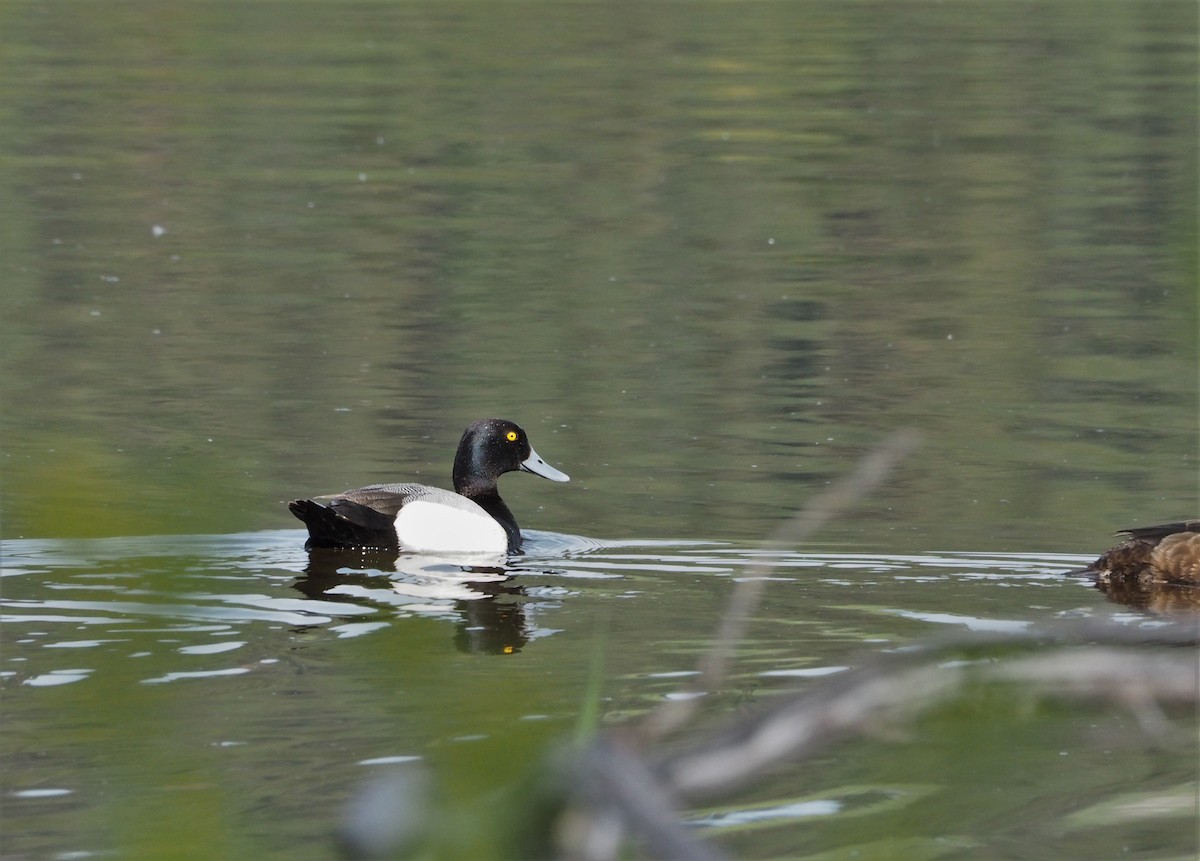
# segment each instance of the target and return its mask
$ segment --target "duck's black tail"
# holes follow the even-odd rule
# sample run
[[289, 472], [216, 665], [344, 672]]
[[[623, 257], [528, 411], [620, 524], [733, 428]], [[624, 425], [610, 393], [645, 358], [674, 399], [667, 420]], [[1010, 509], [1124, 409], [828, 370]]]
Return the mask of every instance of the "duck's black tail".
[[1119, 534], [1129, 535], [1131, 538], [1156, 542], [1169, 535], [1182, 532], [1200, 532], [1200, 520], [1186, 520], [1172, 523], [1150, 526], [1130, 528], [1120, 530]]
[[398, 545], [393, 518], [365, 506], [343, 499], [335, 499], [327, 506], [308, 499], [298, 499], [288, 503], [289, 510], [307, 526], [310, 535], [305, 548], [367, 548], [396, 549]]

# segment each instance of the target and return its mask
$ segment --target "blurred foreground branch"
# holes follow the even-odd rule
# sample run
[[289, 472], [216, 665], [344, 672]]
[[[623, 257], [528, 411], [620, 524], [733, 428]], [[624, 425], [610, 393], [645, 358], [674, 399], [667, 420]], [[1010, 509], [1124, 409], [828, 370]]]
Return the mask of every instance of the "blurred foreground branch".
[[[1200, 702], [1200, 658], [1194, 649], [1161, 647], [1198, 645], [1197, 627], [1185, 623], [1153, 629], [1132, 629], [1116, 625], [1071, 626], [1012, 636], [960, 639], [931, 644], [900, 655], [887, 655], [773, 705], [763, 713], [738, 721], [724, 731], [683, 752], [652, 757], [648, 765], [619, 734], [598, 739], [577, 759], [576, 801], [561, 820], [570, 826], [559, 830], [558, 856], [576, 861], [614, 860], [630, 838], [641, 845], [652, 858], [706, 861], [723, 856], [680, 825], [674, 812], [682, 805], [735, 790], [786, 761], [794, 763], [824, 752], [844, 738], [912, 717], [963, 692], [971, 684], [1015, 684], [1043, 698], [1068, 698], [1117, 703], [1131, 709], [1147, 732], [1164, 733], [1168, 727], [1159, 704]], [[973, 658], [949, 661], [968, 652]]]
[[[808, 540], [830, 521], [847, 510], [883, 482], [895, 466], [919, 447], [918, 431], [907, 429], [893, 433], [863, 459], [854, 471], [817, 495], [776, 529], [763, 545], [767, 549], [783, 547], [791, 549]], [[747, 622], [760, 603], [764, 589], [775, 563], [770, 558], [760, 557], [736, 583], [725, 611], [719, 620], [713, 644], [699, 662], [699, 672], [689, 691], [696, 692], [712, 690], [721, 686], [737, 644], [743, 638]], [[639, 724], [636, 730], [645, 742], [662, 737], [688, 722], [699, 708], [699, 698], [687, 697], [666, 702]]]

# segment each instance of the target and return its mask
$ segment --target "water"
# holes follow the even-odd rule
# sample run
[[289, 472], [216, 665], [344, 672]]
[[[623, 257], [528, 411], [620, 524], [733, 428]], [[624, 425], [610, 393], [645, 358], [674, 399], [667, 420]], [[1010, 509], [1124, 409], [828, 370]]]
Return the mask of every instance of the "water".
[[[721, 719], [768, 704], [774, 694], [839, 674], [869, 655], [947, 632], [1015, 632], [1059, 618], [1100, 617], [1137, 625], [1141, 617], [1063, 573], [1089, 560], [1064, 554], [933, 553], [903, 556], [766, 550], [715, 542], [610, 542], [531, 530], [528, 555], [501, 568], [467, 570], [441, 560], [305, 553], [302, 531], [280, 530], [227, 535], [6, 542], [4, 560], [5, 810], [7, 851], [14, 857], [65, 857], [65, 853], [142, 855], [159, 843], [218, 839], [231, 855], [327, 857], [333, 828], [372, 774], [405, 763], [425, 764], [453, 786], [501, 783], [571, 734], [588, 699], [597, 653], [604, 666], [598, 704], [603, 724], [620, 725], [685, 691], [733, 581], [771, 564], [769, 589], [725, 689], [709, 693], [709, 715]], [[729, 840], [783, 829], [798, 846], [840, 841], [838, 822], [872, 820], [860, 842], [894, 838], [897, 809], [940, 828], [930, 812], [976, 792], [977, 774], [955, 774], [945, 730], [924, 737], [922, 777], [902, 776], [913, 742], [882, 753], [877, 742], [817, 763], [803, 803], [788, 801], [798, 785], [775, 777], [752, 795], [771, 801], [722, 807], [695, 820]], [[1094, 792], [1095, 770], [1145, 770], [1137, 791], [1187, 797], [1191, 765], [1145, 743], [1131, 716], [1083, 710], [1079, 716], [1034, 722], [1009, 713], [1005, 727], [1025, 743], [1004, 768], [1036, 768], [1048, 757], [1071, 755], [1085, 763], [1054, 774], [1066, 793]], [[978, 797], [967, 818], [935, 839], [992, 842], [991, 823], [1015, 814], [1013, 797]], [[1168, 846], [1187, 844], [1186, 816], [1167, 808]], [[176, 803], [201, 812], [151, 827], [141, 811], [162, 809], [170, 817]], [[1062, 739], [1064, 720], [1078, 722], [1097, 738]], [[1015, 841], [1025, 849], [1041, 844], [1046, 824]], [[792, 827], [810, 819], [829, 824], [799, 837]], [[1052, 825], [1088, 806], [1056, 808]], [[976, 727], [972, 746], [996, 730]], [[1146, 817], [1134, 816], [1127, 828], [1145, 828]], [[1133, 738], [1113, 749], [1113, 733]]]
[[[62, 2], [2, 4], [0, 255], [0, 533], [4, 540], [0, 650], [0, 839], [4, 858], [326, 858], [344, 804], [370, 776], [392, 767], [428, 768], [444, 810], [462, 810], [570, 736], [592, 708], [613, 726], [685, 691], [735, 580], [764, 558], [761, 541], [894, 429], [917, 427], [924, 443], [885, 483], [806, 545], [783, 548], [727, 685], [705, 696], [705, 727], [931, 634], [1008, 631], [1077, 616], [1154, 626], [1166, 602], [1118, 603], [1062, 572], [1094, 559], [1120, 527], [1197, 516], [1196, 6], [1192, 3], [488, 5], [360, 2], [154, 5], [132, 0], [89, 16]], [[859, 740], [713, 809], [686, 814], [742, 857], [1110, 857], [1193, 857], [1194, 741], [1154, 748], [1123, 710], [1097, 706], [1026, 708], [985, 698], [932, 712], [897, 738]], [[285, 500], [386, 480], [448, 484], [453, 447], [465, 424], [488, 414], [519, 420], [543, 458], [573, 476], [569, 485], [510, 475], [500, 487], [532, 544], [526, 558], [469, 574], [426, 559], [310, 559]], [[498, 852], [480, 822], [470, 858]]]

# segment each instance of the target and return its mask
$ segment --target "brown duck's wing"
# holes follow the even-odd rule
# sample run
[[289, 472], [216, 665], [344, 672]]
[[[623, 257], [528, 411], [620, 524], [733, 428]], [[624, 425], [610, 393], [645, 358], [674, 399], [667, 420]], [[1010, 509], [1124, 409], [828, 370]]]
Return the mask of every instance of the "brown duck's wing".
[[1150, 559], [1153, 574], [1169, 582], [1200, 585], [1200, 532], [1173, 533], [1163, 538], [1152, 551]]

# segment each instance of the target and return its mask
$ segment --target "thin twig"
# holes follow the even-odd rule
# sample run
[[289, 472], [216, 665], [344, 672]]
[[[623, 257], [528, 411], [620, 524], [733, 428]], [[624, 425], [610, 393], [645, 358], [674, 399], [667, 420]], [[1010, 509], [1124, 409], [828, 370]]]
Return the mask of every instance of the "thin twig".
[[[764, 543], [765, 548], [793, 547], [806, 541], [827, 523], [851, 507], [882, 482], [897, 464], [917, 448], [920, 436], [915, 430], [905, 429], [893, 433], [863, 459], [854, 471], [811, 499], [807, 505], [779, 526]], [[759, 557], [736, 583], [725, 611], [721, 616], [712, 646], [699, 661], [699, 673], [687, 690], [693, 694], [721, 687], [737, 645], [744, 636], [748, 621], [760, 603], [767, 579], [776, 562]], [[700, 705], [699, 697], [685, 697], [664, 703], [641, 722], [636, 729], [636, 734], [643, 743], [660, 738], [684, 725], [694, 716]]]

